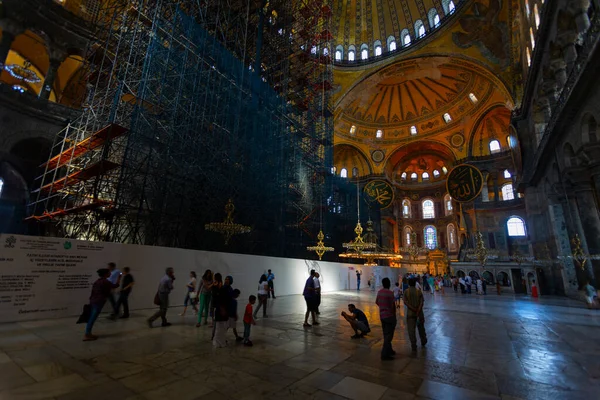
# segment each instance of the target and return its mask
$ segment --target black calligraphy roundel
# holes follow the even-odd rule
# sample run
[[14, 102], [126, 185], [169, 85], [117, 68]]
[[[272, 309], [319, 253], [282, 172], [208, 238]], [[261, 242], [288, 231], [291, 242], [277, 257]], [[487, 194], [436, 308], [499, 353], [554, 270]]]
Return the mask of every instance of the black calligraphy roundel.
[[378, 203], [381, 209], [384, 209], [388, 207], [393, 203], [394, 197], [394, 190], [391, 184], [385, 181], [381, 180], [373, 180], [366, 184], [364, 188], [365, 198], [366, 201], [372, 203]]
[[446, 184], [448, 192], [454, 201], [461, 202], [472, 202], [480, 193], [483, 186], [483, 177], [479, 169], [469, 164], [462, 164], [453, 168], [449, 173]]

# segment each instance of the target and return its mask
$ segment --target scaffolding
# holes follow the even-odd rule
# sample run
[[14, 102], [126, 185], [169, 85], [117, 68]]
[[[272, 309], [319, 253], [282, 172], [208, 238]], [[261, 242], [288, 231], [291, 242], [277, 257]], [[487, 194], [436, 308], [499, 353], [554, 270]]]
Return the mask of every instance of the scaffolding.
[[[27, 219], [36, 225], [37, 234], [92, 240], [297, 257], [306, 256], [305, 248], [317, 231], [318, 211], [331, 186], [333, 131], [329, 99], [332, 86], [331, 34], [329, 28], [332, 12], [327, 0], [320, 2], [296, 0], [115, 0], [103, 2], [95, 18], [95, 39], [89, 45], [81, 87], [85, 87], [82, 115], [57, 135], [48, 162], [43, 165]], [[222, 238], [203, 230], [206, 223], [222, 219], [224, 206], [231, 197], [236, 205], [236, 220], [252, 227], [252, 234], [232, 240], [233, 247], [225, 248]]]

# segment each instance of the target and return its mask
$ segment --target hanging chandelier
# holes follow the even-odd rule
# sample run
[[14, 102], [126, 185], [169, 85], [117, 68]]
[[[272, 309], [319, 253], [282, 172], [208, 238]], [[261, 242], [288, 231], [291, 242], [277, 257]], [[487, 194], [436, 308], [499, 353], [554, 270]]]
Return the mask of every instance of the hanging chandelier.
[[363, 237], [362, 235], [363, 229], [359, 221], [355, 230], [357, 237], [351, 242], [342, 244], [348, 251], [339, 255], [341, 258], [357, 258], [365, 260], [364, 266], [374, 266], [378, 265], [374, 260], [383, 260], [398, 261], [403, 258], [400, 254], [391, 252], [377, 245], [377, 236], [374, 231], [373, 227], [373, 223], [370, 219], [367, 223], [367, 232]]
[[229, 241], [232, 236], [251, 232], [251, 227], [235, 223], [234, 224], [233, 218], [233, 214], [235, 207], [231, 199], [230, 198], [225, 206], [226, 219], [222, 222], [212, 222], [205, 225], [205, 230], [223, 234], [225, 241], [225, 245], [228, 245]]
[[417, 244], [417, 236], [415, 232], [411, 232], [410, 236], [411, 242], [409, 246], [398, 249], [402, 252], [408, 253], [411, 260], [412, 261], [416, 261], [420, 253], [427, 253], [429, 249], [425, 247], [419, 247]]
[[30, 61], [25, 61], [22, 66], [17, 64], [13, 64], [7, 65], [3, 68], [12, 76], [17, 79], [30, 83], [37, 83], [41, 81], [41, 79], [34, 71], [30, 69], [31, 65]]
[[484, 242], [483, 238], [483, 234], [479, 231], [475, 232], [476, 245], [475, 249], [470, 249], [467, 253], [467, 257], [471, 259], [477, 259], [481, 266], [484, 268], [488, 260], [494, 259], [498, 258], [498, 251], [496, 250], [487, 249]]
[[329, 247], [325, 246], [323, 241], [325, 237], [322, 231], [323, 230], [320, 230], [318, 235], [317, 236], [318, 241], [316, 246], [308, 246], [307, 249], [309, 251], [315, 251], [319, 258], [319, 260], [321, 260], [323, 255], [327, 252], [336, 250], [332, 247]]

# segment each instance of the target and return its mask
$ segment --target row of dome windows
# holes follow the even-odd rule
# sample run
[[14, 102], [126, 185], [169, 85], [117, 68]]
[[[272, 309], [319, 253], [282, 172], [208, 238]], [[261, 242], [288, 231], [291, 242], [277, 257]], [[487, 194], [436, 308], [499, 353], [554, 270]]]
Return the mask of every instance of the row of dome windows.
[[[449, 113], [444, 113], [443, 116], [444, 121], [448, 124], [454, 121]], [[469, 93], [468, 97], [473, 104], [476, 104], [478, 101], [478, 99], [474, 93]], [[417, 126], [414, 125], [410, 127], [410, 133], [412, 137], [418, 134]], [[383, 130], [380, 129], [376, 131], [376, 138], [380, 139], [383, 138], [384, 134]], [[356, 134], [357, 128], [354, 124], [350, 128], [350, 135], [355, 136]]]
[[[430, 174], [426, 171], [422, 173], [421, 177], [423, 181], [426, 181], [430, 179]], [[432, 173], [434, 179], [438, 179], [441, 175], [439, 170], [435, 169]], [[410, 178], [413, 182], [418, 180], [418, 173], [415, 172], [411, 173]], [[406, 171], [401, 174], [401, 179], [402, 181], [406, 181], [408, 176], [408, 174]], [[441, 169], [444, 175], [448, 174], [448, 170], [444, 165]]]
[[[435, 29], [440, 26], [440, 17], [435, 8], [431, 8], [428, 13], [429, 26], [431, 30]], [[418, 40], [426, 35], [426, 30], [423, 21], [419, 19], [414, 24], [415, 36]], [[449, 15], [455, 12], [456, 7], [453, 0], [442, 0], [442, 5], [445, 15]], [[400, 40], [403, 47], [407, 47], [411, 45], [411, 35], [408, 29], [404, 29], [400, 34]], [[393, 35], [387, 38], [387, 44], [388, 52], [393, 52], [397, 50], [396, 38]], [[360, 50], [361, 60], [368, 60], [369, 56], [368, 44], [362, 43]], [[348, 49], [347, 58], [348, 61], [356, 61], [356, 51], [354, 45], [350, 45]], [[374, 42], [374, 57], [381, 56], [383, 51], [381, 42], [378, 40]], [[342, 61], [344, 58], [344, 49], [341, 45], [336, 47], [335, 58], [336, 61]]]

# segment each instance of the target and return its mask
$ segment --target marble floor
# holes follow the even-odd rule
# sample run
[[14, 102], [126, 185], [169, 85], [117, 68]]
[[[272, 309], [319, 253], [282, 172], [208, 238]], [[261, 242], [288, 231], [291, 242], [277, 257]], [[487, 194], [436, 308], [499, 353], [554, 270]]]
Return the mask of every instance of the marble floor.
[[[253, 348], [244, 347], [234, 342], [228, 348], [212, 349], [209, 327], [194, 328], [194, 316], [179, 317], [180, 308], [169, 309], [171, 327], [149, 329], [144, 320], [153, 310], [135, 312], [129, 320], [110, 321], [102, 316], [93, 331], [102, 337], [96, 342], [82, 342], [83, 325], [75, 325], [75, 318], [32, 321], [0, 325], [0, 399], [172, 399], [176, 400], [201, 399], [506, 399], [597, 399], [600, 393], [600, 311], [584, 309], [580, 303], [561, 298], [530, 299], [526, 297], [461, 295], [446, 291], [445, 295], [426, 295], [426, 325], [429, 341], [427, 348], [412, 355], [402, 310], [393, 343], [397, 355], [394, 361], [380, 361], [381, 329], [372, 291], [347, 291], [323, 295], [320, 326], [304, 329], [301, 322], [305, 305], [301, 296], [280, 297], [269, 303], [269, 319], [259, 319], [252, 331]], [[350, 301], [366, 312], [372, 326], [372, 334], [363, 339], [350, 340], [351, 330], [339, 314]]]

